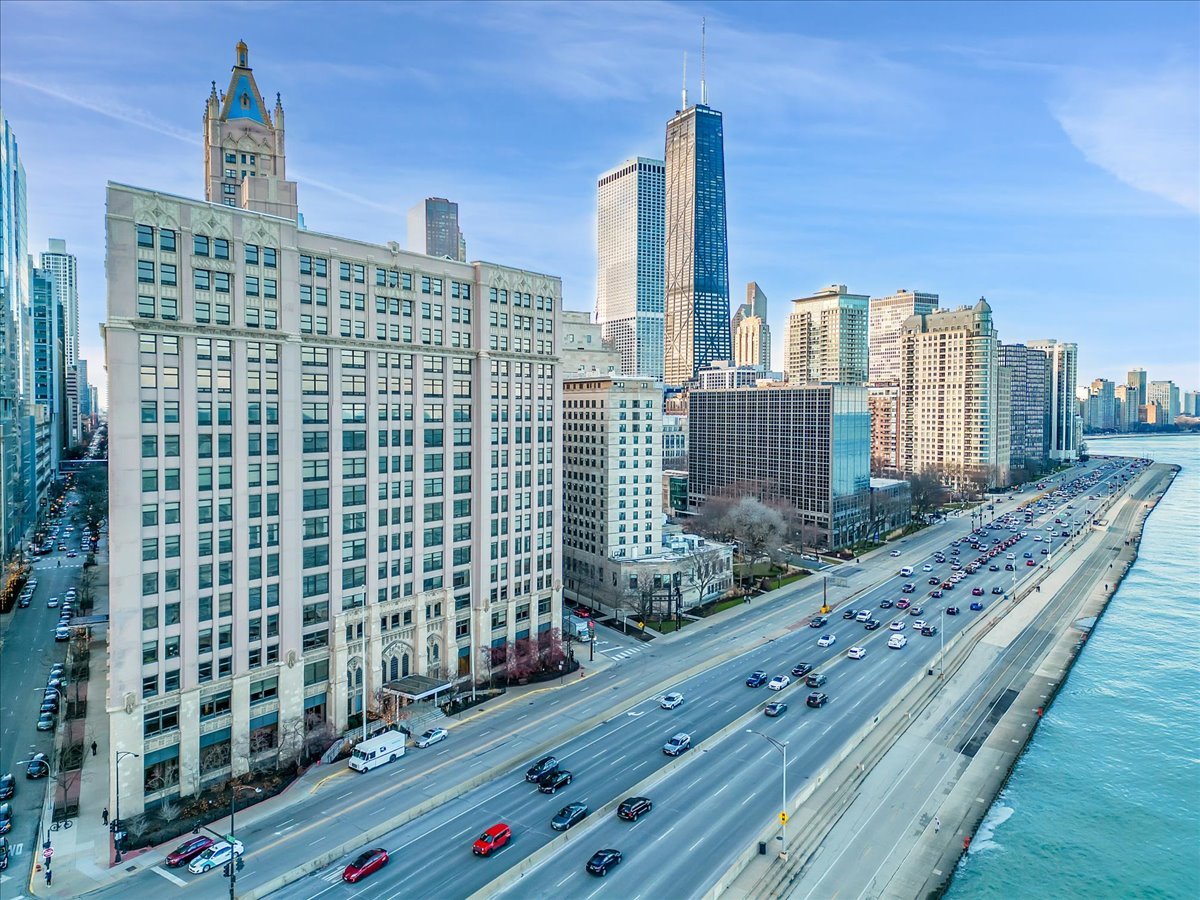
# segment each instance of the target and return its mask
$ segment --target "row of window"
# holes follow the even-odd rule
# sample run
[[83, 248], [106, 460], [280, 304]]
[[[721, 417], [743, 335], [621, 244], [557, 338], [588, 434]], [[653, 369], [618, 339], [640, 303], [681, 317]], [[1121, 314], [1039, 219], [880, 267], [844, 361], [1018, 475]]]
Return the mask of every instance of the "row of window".
[[[220, 260], [230, 260], [230, 240], [222, 238], [213, 238], [198, 234], [193, 236], [193, 255]], [[278, 256], [278, 248], [247, 243], [243, 245], [245, 264], [250, 265], [261, 265], [266, 268], [277, 268]], [[158, 228], [157, 250], [168, 252], [177, 252], [177, 232], [170, 229]], [[154, 249], [156, 245], [155, 236], [156, 229], [152, 226], [140, 224], [136, 226], [137, 244], [139, 248]]]

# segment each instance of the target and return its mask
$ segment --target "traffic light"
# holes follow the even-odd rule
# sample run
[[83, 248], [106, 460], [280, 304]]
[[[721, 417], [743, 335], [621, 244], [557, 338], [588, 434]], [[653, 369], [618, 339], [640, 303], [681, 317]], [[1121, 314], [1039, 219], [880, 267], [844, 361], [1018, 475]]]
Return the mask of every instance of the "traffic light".
[[226, 862], [223, 867], [223, 873], [224, 877], [229, 878], [233, 875], [233, 866], [232, 862]]
[[244, 862], [241, 856], [239, 855], [236, 861], [237, 871], [242, 871], [244, 867]]

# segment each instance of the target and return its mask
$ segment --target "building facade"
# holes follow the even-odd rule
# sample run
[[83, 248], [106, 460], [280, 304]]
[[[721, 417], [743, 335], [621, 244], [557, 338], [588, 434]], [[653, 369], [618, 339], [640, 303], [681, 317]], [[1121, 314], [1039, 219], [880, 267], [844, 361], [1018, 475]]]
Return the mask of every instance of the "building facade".
[[695, 513], [710, 499], [735, 488], [740, 494], [785, 502], [795, 509], [799, 524], [813, 535], [809, 543], [834, 549], [864, 538], [869, 527], [870, 427], [866, 387], [851, 385], [819, 385], [765, 384], [759, 387], [690, 392], [688, 508]]
[[690, 106], [685, 105], [667, 124], [665, 151], [664, 362], [663, 379], [668, 386], [680, 386], [692, 379], [701, 368], [716, 360], [732, 360], [725, 181], [722, 114], [703, 103]]
[[42, 499], [48, 497], [50, 485], [58, 469], [67, 440], [64, 390], [66, 381], [64, 372], [66, 327], [65, 310], [58, 297], [58, 281], [53, 272], [35, 268], [31, 273], [30, 286], [32, 333], [33, 386], [32, 401], [37, 408], [33, 414], [36, 428], [35, 447], [36, 458], [34, 479], [30, 486], [32, 493], [30, 501], [35, 510], [40, 510]]
[[1181, 410], [1180, 393], [1179, 388], [1171, 381], [1149, 381], [1147, 388], [1147, 402], [1156, 402], [1162, 410], [1166, 423], [1173, 423], [1180, 414]]
[[787, 324], [785, 355], [785, 374], [788, 381], [799, 384], [818, 383], [866, 384], [868, 372], [868, 296], [850, 294], [845, 285], [831, 285], [810, 296], [794, 300]]
[[[104, 332], [109, 380], [110, 506], [110, 669], [108, 703], [111, 747], [141, 754], [140, 764], [122, 766], [118, 791], [129, 814], [247, 771], [264, 754], [291, 754], [310, 729], [324, 723], [343, 730], [353, 714], [380, 712], [379, 689], [411, 674], [448, 684], [478, 678], [482, 658], [513, 642], [547, 633], [561, 621], [559, 529], [559, 278], [501, 266], [460, 263], [302, 229], [294, 219], [110, 183], [106, 202], [108, 314]], [[242, 66], [235, 66], [229, 95], [242, 96]], [[287, 190], [268, 184], [249, 196], [283, 197]]]
[[622, 354], [604, 338], [602, 326], [592, 321], [588, 313], [583, 311], [561, 310], [560, 315], [560, 342], [563, 375], [605, 374], [622, 375]]
[[910, 316], [928, 314], [939, 308], [939, 295], [932, 293], [905, 290], [901, 290], [890, 296], [869, 298], [869, 364], [868, 379], [871, 384], [899, 385], [900, 381], [901, 367], [900, 339], [902, 327]]
[[782, 382], [783, 377], [782, 373], [770, 371], [758, 364], [735, 366], [723, 361], [717, 361], [699, 370], [694, 383], [702, 390], [727, 390], [743, 387], [752, 387], [763, 381]]
[[[1047, 433], [1048, 415], [1047, 397], [1049, 372], [1047, 355], [1043, 351], [1020, 344], [1002, 344], [998, 346], [999, 371], [1007, 374], [1009, 402], [1008, 430], [1010, 470], [1023, 470], [1027, 473], [1040, 472], [1045, 466], [1049, 457]], [[1004, 420], [1000, 419], [1000, 427], [1004, 428]]]
[[1048, 378], [1047, 401], [1048, 424], [1047, 437], [1049, 458], [1058, 461], [1073, 461], [1078, 459], [1079, 451], [1077, 435], [1081, 430], [1078, 420], [1078, 407], [1076, 399], [1077, 383], [1077, 345], [1051, 339], [1027, 342], [1030, 348], [1045, 351], [1048, 362]]
[[1133, 396], [1127, 399], [1136, 406], [1144, 405], [1147, 401], [1148, 391], [1148, 378], [1146, 370], [1142, 368], [1130, 369], [1127, 375], [1126, 385], [1133, 390]]
[[27, 438], [28, 356], [30, 324], [28, 306], [28, 232], [26, 202], [26, 178], [15, 133], [0, 110], [0, 562], [5, 561], [20, 548], [31, 514], [27, 504], [26, 472], [32, 467], [32, 460], [26, 459], [33, 437]]
[[455, 202], [435, 197], [424, 199], [409, 210], [407, 220], [408, 248], [414, 252], [436, 257], [453, 259], [462, 262], [466, 262], [466, 244], [459, 225], [459, 205]]
[[688, 424], [686, 415], [670, 414], [664, 413], [662, 417], [662, 457], [665, 464], [686, 458], [688, 451]]
[[899, 446], [900, 396], [900, 385], [872, 384], [868, 386], [868, 406], [871, 417], [871, 473], [878, 477], [892, 477], [900, 472]]
[[1085, 427], [1091, 431], [1114, 431], [1117, 425], [1116, 416], [1117, 403], [1114, 383], [1108, 379], [1097, 378], [1092, 381], [1089, 387], [1085, 404]]
[[769, 370], [771, 365], [771, 334], [767, 319], [768, 313], [766, 296], [756, 282], [749, 282], [747, 286], [746, 302], [740, 305], [731, 320], [731, 333], [733, 342], [734, 364], [738, 366], [749, 365], [757, 365]]
[[661, 160], [636, 157], [602, 174], [597, 181], [597, 278], [596, 321], [601, 324], [605, 338], [621, 352], [621, 372], [662, 379], [664, 355], [664, 267], [665, 163]]
[[998, 344], [990, 306], [982, 298], [975, 306], [911, 316], [904, 324], [901, 336], [901, 360], [899, 455], [901, 470], [905, 476], [931, 471], [948, 484], [959, 486], [970, 484], [992, 487], [1008, 484], [1009, 455], [1008, 424], [1000, 420]]

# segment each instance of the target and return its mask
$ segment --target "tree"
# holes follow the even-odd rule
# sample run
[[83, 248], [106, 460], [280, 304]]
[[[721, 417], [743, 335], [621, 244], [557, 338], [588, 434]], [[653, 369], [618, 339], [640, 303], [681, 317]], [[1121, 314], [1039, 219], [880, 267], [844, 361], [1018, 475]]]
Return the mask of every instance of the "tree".
[[728, 515], [735, 502], [732, 498], [721, 496], [709, 498], [697, 513], [684, 521], [683, 526], [686, 531], [721, 541], [731, 541], [731, 534], [728, 521]]
[[557, 671], [560, 663], [566, 664], [567, 658], [563, 643], [561, 629], [553, 628], [547, 631], [538, 633], [538, 658], [541, 671]]
[[78, 581], [77, 592], [80, 612], [85, 614], [91, 612], [95, 599], [96, 573], [91, 569], [84, 569]]
[[525, 679], [534, 674], [538, 671], [538, 656], [530, 638], [522, 638], [508, 645], [508, 650], [506, 664], [508, 681]]
[[924, 520], [925, 516], [939, 506], [946, 494], [946, 490], [941, 480], [933, 470], [926, 470], [910, 476], [911, 499], [914, 517], [919, 520]]
[[698, 594], [697, 602], [701, 604], [706, 602], [709, 589], [715, 581], [721, 577], [724, 571], [723, 556], [718, 548], [694, 546], [687, 555], [684, 571], [690, 581], [696, 585]]
[[169, 825], [179, 819], [182, 814], [183, 810], [181, 805], [169, 799], [161, 804], [158, 809], [158, 816], [165, 824]]
[[738, 545], [744, 563], [752, 568], [757, 561], [765, 556], [768, 548], [778, 548], [786, 536], [786, 531], [783, 516], [776, 510], [751, 497], [743, 497], [730, 510], [726, 518], [727, 525]]

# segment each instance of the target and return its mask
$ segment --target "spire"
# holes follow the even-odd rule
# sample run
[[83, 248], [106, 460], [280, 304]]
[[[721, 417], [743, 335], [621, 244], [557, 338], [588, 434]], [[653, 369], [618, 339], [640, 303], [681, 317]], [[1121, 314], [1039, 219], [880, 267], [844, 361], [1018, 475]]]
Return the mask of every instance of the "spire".
[[249, 68], [248, 61], [248, 47], [246, 43], [240, 40], [236, 46], [235, 51], [235, 67], [244, 68]]
[[701, 93], [700, 104], [706, 106], [708, 103], [706, 85], [706, 20], [702, 16], [701, 64], [700, 83], [700, 91]]
[[683, 73], [681, 110], [686, 110], [688, 106], [687, 95], [687, 52], [684, 50], [683, 59]]

